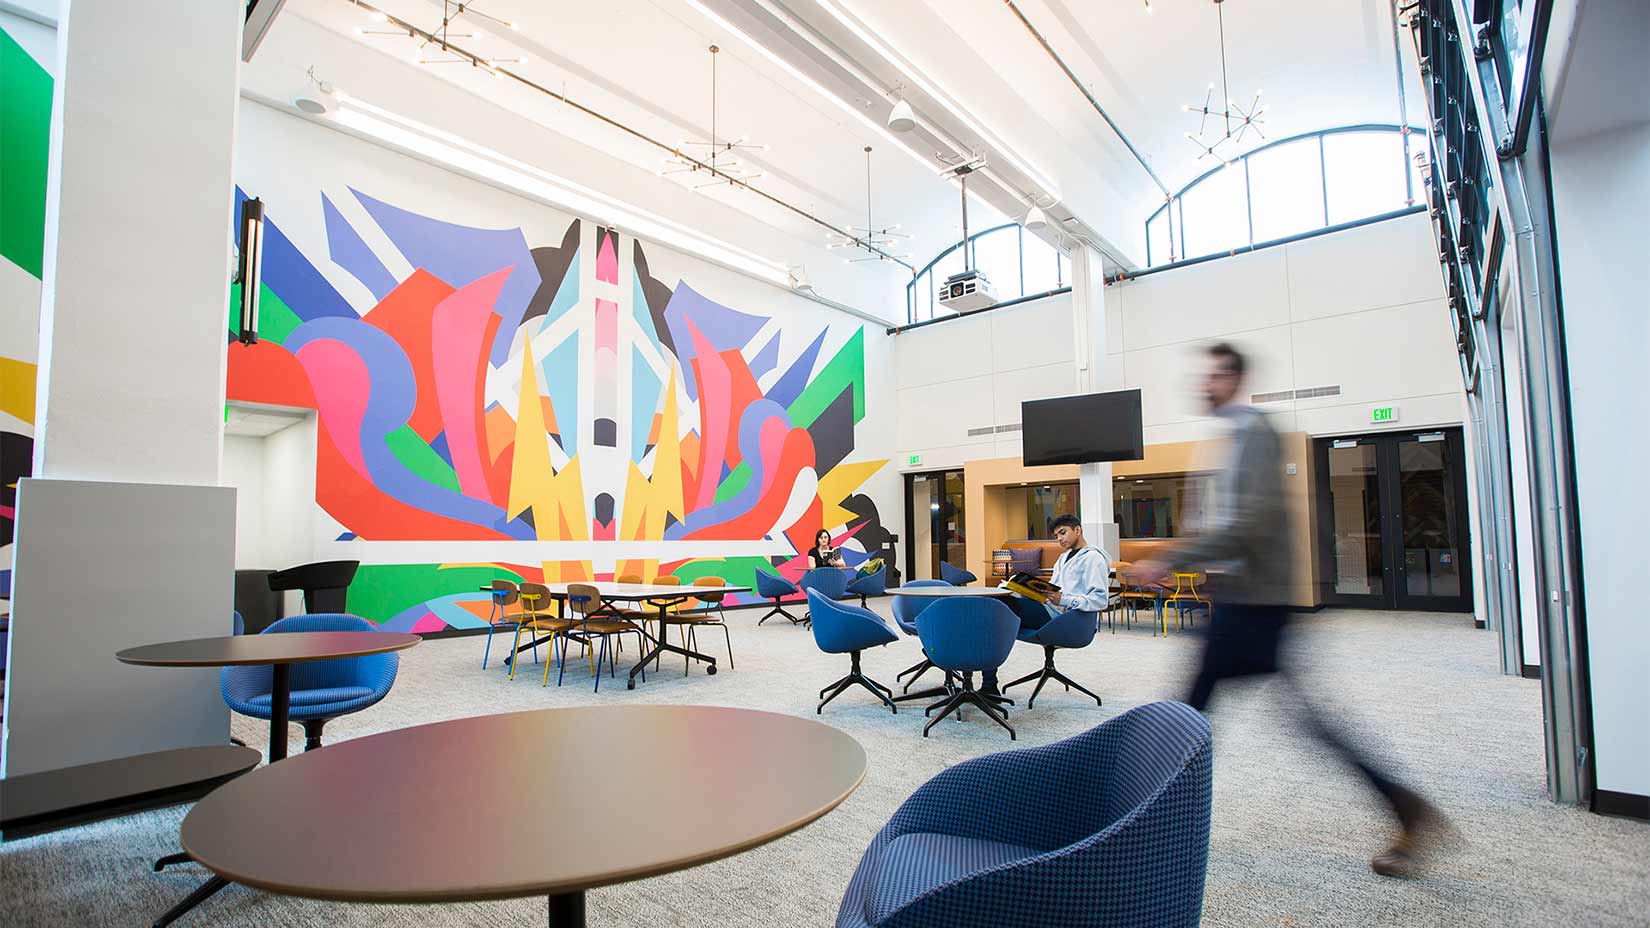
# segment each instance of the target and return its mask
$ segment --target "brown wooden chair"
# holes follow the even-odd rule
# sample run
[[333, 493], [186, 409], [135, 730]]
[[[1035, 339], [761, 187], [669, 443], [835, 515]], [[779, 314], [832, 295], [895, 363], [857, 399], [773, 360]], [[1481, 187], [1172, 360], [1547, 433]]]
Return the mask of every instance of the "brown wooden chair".
[[1166, 636], [1166, 624], [1162, 617], [1161, 599], [1165, 591], [1156, 585], [1140, 586], [1133, 581], [1129, 573], [1130, 564], [1119, 562], [1116, 566], [1117, 579], [1121, 590], [1117, 597], [1125, 604], [1128, 611], [1126, 621], [1132, 623], [1137, 608], [1144, 603], [1153, 611], [1154, 635], [1158, 633], [1159, 627]]
[[[679, 620], [685, 627], [689, 636], [687, 646], [689, 650], [696, 650], [696, 640], [695, 631], [697, 627], [718, 626], [723, 627], [728, 655], [728, 665], [731, 670], [734, 666], [731, 650], [731, 639], [725, 619], [723, 604], [726, 593], [700, 593], [695, 598], [707, 608], [700, 610], [685, 610], [679, 614]], [[704, 576], [693, 581], [692, 585], [723, 587], [727, 585], [726, 579], [715, 576]], [[688, 661], [684, 655], [684, 676], [688, 671]]]
[[[517, 584], [509, 579], [496, 579], [492, 581], [490, 594], [491, 606], [488, 618], [488, 632], [486, 645], [484, 649], [483, 670], [487, 666], [493, 632], [501, 627], [513, 630], [518, 629], [521, 621], [525, 617], [519, 608], [520, 599]], [[519, 606], [515, 614], [509, 611], [510, 606]], [[534, 652], [537, 661], [536, 646]]]
[[[641, 641], [642, 631], [637, 624], [629, 619], [602, 612], [602, 599], [599, 589], [591, 584], [569, 584], [566, 598], [568, 635], [581, 637], [587, 646], [593, 641], [599, 640], [599, 650], [591, 649], [595, 656], [592, 666], [595, 692], [599, 692], [600, 672], [605, 662], [612, 677], [616, 674], [617, 637], [630, 632], [637, 635], [641, 652], [645, 654], [645, 647]], [[565, 639], [558, 671], [558, 687], [562, 682], [565, 672], [566, 652]], [[549, 664], [545, 667], [544, 686], [548, 683]], [[614, 647], [609, 647], [609, 639], [614, 639]]]
[[[518, 618], [512, 646], [512, 655], [510, 677], [513, 680], [518, 661], [514, 659], [522, 632], [527, 631], [533, 641], [537, 641], [542, 633], [549, 636], [553, 662], [558, 636], [562, 639], [562, 653], [565, 657], [566, 641], [565, 635], [570, 625], [567, 620], [547, 611], [552, 601], [548, 587], [540, 583], [523, 582], [518, 587], [518, 597], [524, 609]], [[547, 674], [551, 661], [546, 661], [545, 665]]]

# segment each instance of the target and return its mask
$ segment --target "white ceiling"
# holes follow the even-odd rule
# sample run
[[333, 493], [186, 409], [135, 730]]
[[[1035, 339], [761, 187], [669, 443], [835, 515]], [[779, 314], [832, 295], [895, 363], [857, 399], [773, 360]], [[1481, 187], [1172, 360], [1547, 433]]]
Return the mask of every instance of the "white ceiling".
[[255, 404], [231, 403], [227, 405], [224, 431], [226, 435], [263, 438], [303, 421], [308, 413], [300, 409], [286, 409]]
[[[602, 4], [533, 0], [476, 0], [473, 8], [517, 23], [516, 31], [472, 15], [461, 29], [480, 35], [460, 43], [482, 54], [529, 59], [508, 68], [669, 145], [710, 133], [710, 43], [718, 44], [717, 134], [769, 144], [770, 150], [741, 156], [767, 175], [753, 183], [782, 200], [838, 226], [866, 224], [866, 146], [870, 144], [874, 225], [898, 223], [915, 237], [895, 247], [918, 267], [961, 234], [958, 190], [939, 174], [938, 153], [985, 153], [992, 173], [972, 179], [971, 231], [1024, 212], [1030, 194], [1058, 193], [1061, 203], [1049, 212], [1105, 246], [1116, 264], [1141, 264], [1143, 219], [1163, 196], [1150, 178], [1002, 0], [606, 0]], [[1177, 188], [1212, 165], [1181, 135], [1197, 123], [1180, 105], [1201, 102], [1208, 82], [1219, 78], [1215, 7], [1211, 0], [1153, 0], [1151, 15], [1135, 0], [1015, 0], [1169, 187]], [[1398, 108], [1389, 5], [1378, 0], [1225, 0], [1226, 48], [1232, 95], [1245, 104], [1265, 87], [1269, 138], [1355, 122], [1397, 122]], [[422, 67], [517, 115], [652, 172], [663, 165], [660, 150], [514, 82], [493, 80], [467, 65]], [[309, 20], [359, 43], [362, 53], [414, 61], [420, 51], [404, 37], [357, 36], [356, 27], [376, 28], [350, 0], [290, 0], [285, 16]], [[754, 217], [792, 242], [824, 243], [824, 229], [747, 193], [722, 187], [704, 194], [708, 204]], [[894, 141], [843, 110], [857, 107], [880, 126], [896, 85], [917, 110], [921, 128]], [[440, 0], [379, 0], [376, 7], [432, 30], [441, 20]], [[734, 33], [736, 28], [768, 50], [767, 55]]]

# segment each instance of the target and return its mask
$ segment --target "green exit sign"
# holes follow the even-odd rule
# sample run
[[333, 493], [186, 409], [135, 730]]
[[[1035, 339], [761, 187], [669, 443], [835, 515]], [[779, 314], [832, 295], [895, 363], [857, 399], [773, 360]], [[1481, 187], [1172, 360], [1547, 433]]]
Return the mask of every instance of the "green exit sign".
[[921, 455], [916, 453], [908, 454], [908, 466], [917, 466], [921, 464]]
[[1371, 424], [1377, 424], [1390, 423], [1398, 421], [1398, 408], [1394, 405], [1389, 406], [1382, 406], [1372, 407], [1371, 412]]

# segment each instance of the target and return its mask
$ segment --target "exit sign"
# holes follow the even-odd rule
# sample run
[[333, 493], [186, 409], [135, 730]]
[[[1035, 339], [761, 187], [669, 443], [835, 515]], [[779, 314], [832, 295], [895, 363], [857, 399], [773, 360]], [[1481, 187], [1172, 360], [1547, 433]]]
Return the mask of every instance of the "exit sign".
[[1398, 421], [1398, 407], [1394, 405], [1382, 406], [1372, 407], [1371, 412], [1371, 424], [1377, 424], [1391, 423]]
[[908, 466], [917, 466], [921, 464], [921, 454], [913, 453], [908, 455]]

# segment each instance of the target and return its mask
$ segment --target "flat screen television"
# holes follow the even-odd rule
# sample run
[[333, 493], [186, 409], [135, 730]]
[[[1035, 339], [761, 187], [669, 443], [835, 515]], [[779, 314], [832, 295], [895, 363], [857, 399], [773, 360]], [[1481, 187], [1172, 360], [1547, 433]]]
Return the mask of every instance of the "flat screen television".
[[1022, 402], [1022, 428], [1023, 462], [1029, 466], [1135, 460], [1143, 459], [1144, 454], [1140, 389], [1089, 394]]

